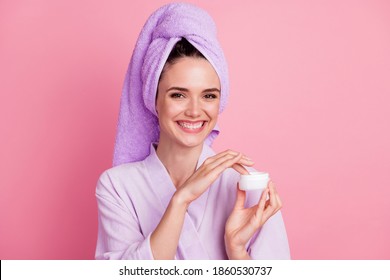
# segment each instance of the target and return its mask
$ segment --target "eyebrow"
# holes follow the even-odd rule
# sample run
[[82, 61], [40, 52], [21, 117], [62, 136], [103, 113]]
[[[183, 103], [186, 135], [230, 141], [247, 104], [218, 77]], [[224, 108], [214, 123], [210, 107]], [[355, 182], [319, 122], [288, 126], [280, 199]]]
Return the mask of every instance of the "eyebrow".
[[[181, 91], [185, 92], [189, 92], [190, 91], [186, 88], [178, 87], [169, 87], [171, 88], [167, 89], [167, 92], [173, 90]], [[216, 88], [209, 88], [202, 91], [203, 92], [214, 92], [216, 91], [220, 93], [220, 89]]]

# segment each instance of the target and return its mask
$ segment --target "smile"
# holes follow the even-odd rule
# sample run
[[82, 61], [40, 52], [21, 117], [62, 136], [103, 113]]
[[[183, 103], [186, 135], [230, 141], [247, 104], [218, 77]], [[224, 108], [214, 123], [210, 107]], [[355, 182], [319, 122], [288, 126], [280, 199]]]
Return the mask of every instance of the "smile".
[[181, 126], [188, 129], [198, 129], [203, 126], [204, 122], [205, 123], [204, 121], [198, 122], [193, 123], [187, 122], [178, 121], [177, 123]]

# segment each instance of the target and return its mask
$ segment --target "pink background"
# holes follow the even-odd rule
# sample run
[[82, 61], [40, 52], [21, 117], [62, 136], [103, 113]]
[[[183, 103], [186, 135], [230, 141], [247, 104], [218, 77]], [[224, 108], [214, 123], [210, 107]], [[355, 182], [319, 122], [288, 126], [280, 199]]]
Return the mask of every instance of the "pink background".
[[[281, 1], [203, 1], [192, 1], [210, 12], [218, 25], [220, 39], [230, 65], [231, 97], [227, 109], [220, 117], [222, 132], [215, 145], [215, 150], [230, 148], [244, 152], [255, 160], [257, 169], [269, 171], [284, 201], [283, 211], [293, 259], [390, 259], [390, 125], [390, 4], [387, 0], [353, 1]], [[0, 0], [0, 126], [1, 130], [0, 147], [0, 259], [93, 259], [96, 239], [97, 215], [94, 191], [99, 174], [110, 166], [122, 83], [130, 56], [140, 29], [150, 13], [167, 1], [52, 1], [48, 0], [22, 1]]]

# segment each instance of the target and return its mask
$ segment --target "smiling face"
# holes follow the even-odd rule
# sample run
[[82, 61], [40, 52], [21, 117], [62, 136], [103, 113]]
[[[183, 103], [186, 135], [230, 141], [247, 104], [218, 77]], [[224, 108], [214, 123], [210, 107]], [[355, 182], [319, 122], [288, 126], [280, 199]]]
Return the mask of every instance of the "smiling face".
[[195, 147], [203, 144], [205, 139], [215, 126], [217, 121], [219, 109], [220, 97], [220, 83], [219, 78], [213, 67], [205, 58], [184, 57], [178, 59], [172, 64], [167, 64], [164, 68], [158, 87], [156, 106], [156, 110], [158, 114], [160, 129], [160, 143], [168, 143], [188, 147]]

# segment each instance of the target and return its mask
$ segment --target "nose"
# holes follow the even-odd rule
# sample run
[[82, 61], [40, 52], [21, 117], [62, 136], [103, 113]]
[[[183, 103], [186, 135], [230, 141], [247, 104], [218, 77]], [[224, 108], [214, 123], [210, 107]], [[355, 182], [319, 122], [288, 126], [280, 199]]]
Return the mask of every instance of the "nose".
[[195, 98], [191, 98], [188, 102], [187, 107], [185, 113], [186, 116], [194, 118], [199, 117], [201, 114], [201, 105], [199, 100]]

